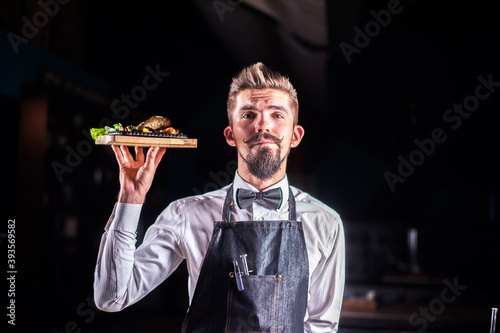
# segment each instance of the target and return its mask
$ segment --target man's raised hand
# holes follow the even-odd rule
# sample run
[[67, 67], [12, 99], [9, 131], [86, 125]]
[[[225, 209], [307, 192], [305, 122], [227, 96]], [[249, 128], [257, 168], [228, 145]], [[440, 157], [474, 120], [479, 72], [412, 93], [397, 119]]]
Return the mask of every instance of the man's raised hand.
[[112, 145], [120, 170], [119, 178], [120, 182], [120, 191], [118, 197], [118, 202], [129, 203], [135, 203], [140, 204], [144, 203], [145, 197], [152, 184], [155, 172], [167, 148], [153, 147], [149, 148], [145, 157], [142, 147], [135, 147], [135, 161], [127, 146], [120, 146]]

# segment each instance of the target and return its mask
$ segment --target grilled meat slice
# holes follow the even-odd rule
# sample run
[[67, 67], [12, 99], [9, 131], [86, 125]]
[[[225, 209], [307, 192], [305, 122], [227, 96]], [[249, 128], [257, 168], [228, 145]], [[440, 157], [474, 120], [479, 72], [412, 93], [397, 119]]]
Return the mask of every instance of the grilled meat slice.
[[136, 130], [141, 131], [145, 128], [151, 129], [157, 131], [159, 131], [166, 128], [171, 126], [171, 120], [167, 118], [160, 116], [154, 116], [149, 119], [143, 122], [136, 126]]

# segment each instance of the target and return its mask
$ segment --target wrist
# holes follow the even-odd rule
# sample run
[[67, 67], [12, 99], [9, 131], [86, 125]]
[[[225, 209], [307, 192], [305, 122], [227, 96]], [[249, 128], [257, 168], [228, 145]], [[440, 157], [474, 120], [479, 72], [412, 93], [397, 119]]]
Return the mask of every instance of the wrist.
[[142, 204], [145, 202], [145, 196], [139, 194], [135, 192], [130, 192], [122, 190], [121, 189], [118, 195], [118, 202], [121, 203]]

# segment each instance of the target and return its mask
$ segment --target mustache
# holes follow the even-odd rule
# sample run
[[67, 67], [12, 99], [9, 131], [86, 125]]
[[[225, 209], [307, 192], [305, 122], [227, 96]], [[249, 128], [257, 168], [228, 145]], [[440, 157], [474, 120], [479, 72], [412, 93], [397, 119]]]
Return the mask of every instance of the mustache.
[[254, 144], [264, 139], [267, 140], [271, 141], [276, 144], [279, 145], [280, 145], [284, 138], [283, 136], [281, 139], [280, 139], [268, 133], [262, 132], [252, 137], [247, 140], [243, 140], [244, 143], [250, 145]]

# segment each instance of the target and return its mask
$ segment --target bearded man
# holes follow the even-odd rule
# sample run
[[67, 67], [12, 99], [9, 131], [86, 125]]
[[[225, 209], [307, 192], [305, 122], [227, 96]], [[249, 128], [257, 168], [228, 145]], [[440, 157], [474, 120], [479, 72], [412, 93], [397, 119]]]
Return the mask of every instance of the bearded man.
[[232, 81], [227, 102], [229, 124], [223, 132], [229, 146], [236, 147], [238, 166], [232, 183], [218, 190], [177, 200], [169, 204], [147, 231], [142, 244], [136, 248], [136, 232], [141, 209], [157, 168], [165, 152], [165, 148], [150, 148], [145, 157], [142, 148], [135, 148], [135, 160], [127, 147], [112, 146], [120, 169], [120, 188], [118, 199], [102, 237], [95, 271], [94, 294], [97, 307], [104, 311], [118, 311], [137, 302], [166, 279], [186, 259], [189, 277], [189, 307], [181, 332], [337, 332], [344, 288], [345, 255], [344, 234], [341, 219], [333, 209], [299, 189], [289, 185], [286, 173], [287, 160], [291, 149], [298, 146], [304, 135], [304, 130], [298, 123], [298, 104], [297, 93], [287, 77], [269, 69], [260, 62], [243, 69]]

